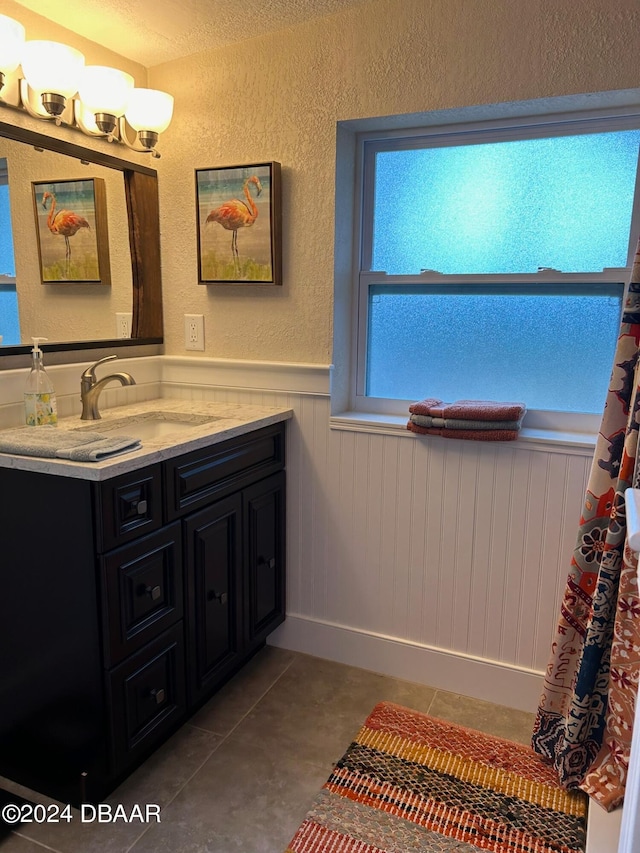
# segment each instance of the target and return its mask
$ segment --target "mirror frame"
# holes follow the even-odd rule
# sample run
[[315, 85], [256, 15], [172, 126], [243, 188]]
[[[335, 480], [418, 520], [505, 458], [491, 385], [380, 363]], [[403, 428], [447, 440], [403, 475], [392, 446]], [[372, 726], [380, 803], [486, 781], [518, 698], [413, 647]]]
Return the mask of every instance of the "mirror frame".
[[[84, 163], [93, 163], [123, 172], [132, 267], [132, 331], [130, 339], [85, 340], [72, 342], [56, 342], [41, 345], [43, 350], [51, 352], [146, 345], [163, 343], [163, 326], [159, 212], [157, 171], [146, 166], [119, 159], [103, 152], [90, 149], [30, 130], [0, 121], [0, 137], [28, 144], [38, 149], [49, 150], [75, 158]], [[0, 357], [30, 353], [31, 345], [10, 345], [0, 347]]]

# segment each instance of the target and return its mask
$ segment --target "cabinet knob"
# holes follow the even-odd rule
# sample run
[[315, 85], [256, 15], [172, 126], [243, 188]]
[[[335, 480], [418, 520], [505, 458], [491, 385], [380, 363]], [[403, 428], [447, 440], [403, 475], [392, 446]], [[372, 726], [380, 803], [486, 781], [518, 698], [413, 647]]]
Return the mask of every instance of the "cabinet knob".
[[154, 689], [156, 688], [150, 690], [150, 694], [155, 700], [156, 704], [160, 705], [165, 701], [166, 695], [165, 688]]
[[147, 511], [147, 500], [143, 499], [138, 501], [136, 505], [136, 511], [138, 515], [144, 515]]
[[155, 601], [161, 598], [162, 592], [161, 587], [158, 585], [152, 587], [148, 586], [145, 589], [145, 593], [154, 601]]
[[262, 565], [266, 565], [269, 569], [273, 569], [276, 565], [276, 561], [275, 557], [271, 557], [271, 558], [267, 560], [263, 557], [259, 556], [257, 560], [257, 564], [258, 566]]
[[226, 592], [218, 593], [214, 590], [210, 590], [207, 594], [207, 600], [211, 602], [215, 600], [220, 604], [226, 604], [228, 599], [228, 595]]

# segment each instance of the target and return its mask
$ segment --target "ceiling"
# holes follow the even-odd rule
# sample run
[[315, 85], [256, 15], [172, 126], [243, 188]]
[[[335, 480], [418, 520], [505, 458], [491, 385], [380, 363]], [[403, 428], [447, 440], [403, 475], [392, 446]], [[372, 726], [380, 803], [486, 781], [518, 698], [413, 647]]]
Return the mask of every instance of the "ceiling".
[[318, 17], [329, 15], [359, 4], [364, 0], [63, 0], [16, 0], [20, 5], [149, 68], [167, 61], [268, 33]]

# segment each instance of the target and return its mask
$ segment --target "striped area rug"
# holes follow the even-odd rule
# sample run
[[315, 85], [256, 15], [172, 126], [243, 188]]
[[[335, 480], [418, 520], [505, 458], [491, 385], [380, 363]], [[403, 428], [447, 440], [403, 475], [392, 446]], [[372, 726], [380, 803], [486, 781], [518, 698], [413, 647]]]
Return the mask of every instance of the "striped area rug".
[[583, 853], [585, 847], [587, 798], [580, 792], [567, 792], [559, 786], [554, 771], [527, 746], [475, 731], [384, 701], [375, 707], [346, 753], [337, 764], [285, 853], [457, 853], [473, 853], [478, 850], [499, 853]]

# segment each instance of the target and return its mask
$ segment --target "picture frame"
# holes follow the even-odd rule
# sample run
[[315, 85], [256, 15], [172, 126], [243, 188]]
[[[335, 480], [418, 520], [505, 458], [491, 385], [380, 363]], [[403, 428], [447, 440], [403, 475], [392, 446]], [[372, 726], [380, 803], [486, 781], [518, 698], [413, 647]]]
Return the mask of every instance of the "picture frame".
[[59, 284], [82, 283], [97, 285], [111, 285], [109, 250], [106, 192], [104, 179], [96, 178], [53, 180], [32, 182], [32, 188], [41, 284]]
[[282, 285], [281, 238], [281, 164], [276, 161], [255, 164], [195, 170], [198, 256], [198, 284], [241, 284]]

